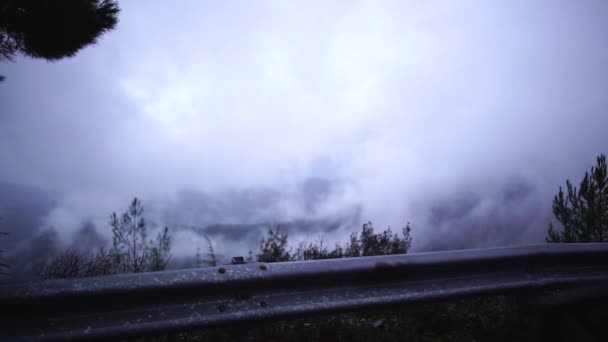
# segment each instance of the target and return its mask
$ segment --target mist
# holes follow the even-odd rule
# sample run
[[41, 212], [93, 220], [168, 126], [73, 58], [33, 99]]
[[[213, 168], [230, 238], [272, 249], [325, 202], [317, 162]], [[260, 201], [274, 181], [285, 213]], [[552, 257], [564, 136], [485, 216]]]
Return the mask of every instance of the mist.
[[119, 27], [73, 58], [52, 63], [22, 58], [0, 67], [7, 80], [0, 84], [0, 149], [2, 194], [0, 230], [9, 231], [7, 254], [41, 250], [34, 243], [54, 239], [60, 247], [90, 245], [92, 249], [110, 242], [109, 214], [124, 211], [133, 197], [140, 197], [154, 230], [166, 225], [174, 232], [174, 254], [188, 256], [205, 243], [199, 232], [210, 235], [221, 255], [244, 254], [254, 249], [270, 224], [281, 223], [296, 240], [320, 236], [336, 243], [370, 219], [376, 227], [400, 227], [412, 223], [415, 251], [543, 242], [551, 214], [551, 199], [567, 178], [577, 182], [608, 145], [605, 90], [608, 85], [608, 2], [590, 1], [440, 1], [423, 3], [416, 1], [282, 1], [166, 2], [122, 2]]

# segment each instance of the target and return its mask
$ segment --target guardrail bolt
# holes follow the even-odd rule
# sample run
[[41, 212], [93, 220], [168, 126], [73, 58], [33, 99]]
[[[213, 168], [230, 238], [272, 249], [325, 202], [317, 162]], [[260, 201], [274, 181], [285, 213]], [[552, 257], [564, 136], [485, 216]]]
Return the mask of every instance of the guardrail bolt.
[[263, 264], [264, 265], [260, 265], [259, 268], [262, 270], [267, 270], [267, 266]]
[[218, 271], [218, 272], [223, 274], [224, 273], [226, 272], [226, 269], [222, 267], [223, 268], [219, 268]]
[[220, 304], [219, 306], [218, 304], [217, 310], [220, 312], [225, 312], [226, 310], [226, 306], [224, 304]]
[[267, 307], [268, 303], [264, 300], [263, 300], [259, 303], [261, 307]]

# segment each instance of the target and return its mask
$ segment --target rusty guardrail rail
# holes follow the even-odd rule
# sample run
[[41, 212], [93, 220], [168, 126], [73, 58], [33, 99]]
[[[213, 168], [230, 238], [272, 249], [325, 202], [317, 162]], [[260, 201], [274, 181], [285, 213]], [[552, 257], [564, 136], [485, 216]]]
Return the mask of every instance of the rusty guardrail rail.
[[387, 305], [456, 298], [473, 295], [603, 284], [608, 282], [608, 244], [592, 243], [588, 244], [553, 244], [410, 254], [282, 263], [253, 263], [206, 268], [74, 279], [62, 279], [0, 285], [0, 340], [31, 340], [80, 339], [88, 337], [106, 337], [185, 330], [200, 327], [263, 318], [360, 309]]

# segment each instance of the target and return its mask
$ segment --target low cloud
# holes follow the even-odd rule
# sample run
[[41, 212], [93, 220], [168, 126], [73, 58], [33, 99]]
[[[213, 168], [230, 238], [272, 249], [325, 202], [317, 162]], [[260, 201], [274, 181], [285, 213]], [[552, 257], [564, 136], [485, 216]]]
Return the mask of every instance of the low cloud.
[[423, 251], [441, 250], [499, 246], [530, 243], [538, 243], [543, 241], [544, 232], [551, 217], [547, 199], [542, 196], [537, 187], [533, 184], [524, 179], [513, 178], [501, 184], [494, 189], [471, 189], [440, 196], [428, 204], [427, 218], [425, 223], [427, 235], [422, 235], [420, 240], [416, 246], [416, 250]]

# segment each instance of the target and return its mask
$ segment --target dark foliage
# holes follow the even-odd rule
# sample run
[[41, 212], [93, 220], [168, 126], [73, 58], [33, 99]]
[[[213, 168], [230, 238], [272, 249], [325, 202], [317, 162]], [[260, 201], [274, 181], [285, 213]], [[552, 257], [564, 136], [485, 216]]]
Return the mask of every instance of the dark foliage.
[[113, 235], [113, 245], [110, 251], [114, 264], [119, 268], [118, 273], [135, 273], [149, 271], [157, 271], [164, 270], [170, 258], [170, 238], [167, 226], [157, 236], [155, 241], [147, 241], [147, 229], [145, 221], [143, 217], [143, 207], [138, 199], [134, 198], [129, 207], [119, 218], [116, 213], [112, 213], [110, 223]]
[[200, 247], [201, 246], [197, 246], [195, 258], [195, 263], [196, 267], [202, 267], [204, 263], [205, 264], [209, 266], [214, 267], [218, 264], [216, 255], [211, 239], [206, 235], [204, 234], [202, 235], [206, 241], [208, 246], [207, 259], [203, 260], [201, 256]]
[[[13, 61], [13, 56], [17, 53], [18, 49], [17, 43], [10, 37], [8, 33], [4, 32], [0, 25], [0, 60]], [[2, 81], [4, 78], [2, 76]]]
[[349, 241], [343, 249], [339, 243], [335, 245], [334, 249], [330, 250], [324, 243], [322, 237], [315, 243], [305, 241], [300, 243], [293, 253], [288, 248], [288, 234], [279, 232], [279, 226], [276, 226], [275, 230], [269, 230], [268, 235], [261, 243], [259, 252], [256, 259], [261, 262], [299, 261], [348, 257], [399, 254], [406, 254], [412, 244], [412, 239], [410, 234], [411, 230], [409, 223], [402, 229], [402, 236], [396, 233], [393, 233], [390, 227], [380, 233], [375, 233], [371, 222], [363, 224], [361, 232], [357, 235], [356, 233], [352, 233]]
[[381, 233], [375, 234], [372, 223], [370, 222], [363, 224], [359, 237], [354, 233], [350, 235], [350, 240], [345, 249], [344, 256], [350, 257], [382, 255], [401, 254], [406, 254], [412, 244], [412, 239], [410, 235], [411, 229], [409, 223], [402, 229], [402, 238], [397, 234], [392, 232], [391, 228], [389, 227]]
[[331, 259], [340, 258], [344, 257], [344, 253], [342, 248], [338, 243], [333, 250], [329, 250], [324, 244], [323, 238], [322, 240], [320, 237], [317, 244], [310, 242], [305, 241], [300, 243], [296, 249], [292, 256], [292, 260], [302, 261], [309, 260]]
[[170, 237], [168, 231], [168, 227], [164, 227], [164, 229], [157, 236], [155, 241], [150, 243], [150, 258], [148, 262], [149, 271], [161, 271], [165, 269], [170, 259]]
[[608, 241], [608, 175], [605, 155], [598, 156], [596, 166], [591, 168], [590, 172], [586, 172], [584, 177], [578, 189], [571, 184], [568, 179], [566, 183], [567, 195], [565, 195], [561, 187], [553, 202], [553, 212], [556, 218], [561, 224], [564, 229], [558, 230], [550, 223], [547, 234], [546, 242], [601, 242]]
[[117, 25], [119, 8], [116, 1], [106, 0], [3, 0], [0, 4], [0, 57], [9, 61], [18, 51], [29, 57], [46, 59], [52, 61], [75, 55], [78, 51], [88, 45], [96, 43], [100, 36], [106, 32], [111, 30]]
[[287, 249], [287, 242], [288, 234], [279, 232], [280, 226], [276, 225], [274, 230], [269, 229], [267, 238], [263, 239], [260, 246], [260, 250], [257, 256], [257, 260], [261, 262], [282, 262], [291, 260], [291, 256], [289, 251]]
[[41, 277], [45, 279], [54, 278], [76, 278], [98, 276], [113, 274], [116, 268], [113, 264], [113, 260], [110, 254], [101, 249], [95, 254], [87, 255], [74, 249], [67, 249], [61, 254], [43, 265], [39, 273]]
[[72, 278], [96, 276], [120, 273], [133, 273], [153, 271], [161, 271], [165, 269], [170, 259], [171, 238], [167, 226], [158, 234], [155, 240], [147, 240], [147, 231], [146, 224], [143, 218], [143, 207], [138, 199], [134, 198], [129, 207], [120, 217], [115, 212], [111, 216], [110, 223], [113, 235], [113, 246], [107, 253], [102, 247], [95, 255], [89, 255], [76, 249], [67, 249], [49, 262], [44, 263], [39, 272], [40, 276], [44, 278]]
[[[3, 255], [3, 250], [0, 250], [0, 275], [6, 274], [4, 273], [4, 269], [8, 268], [9, 267], [8, 263], [4, 260]], [[5, 232], [0, 232], [0, 235], [7, 235], [7, 233]]]

